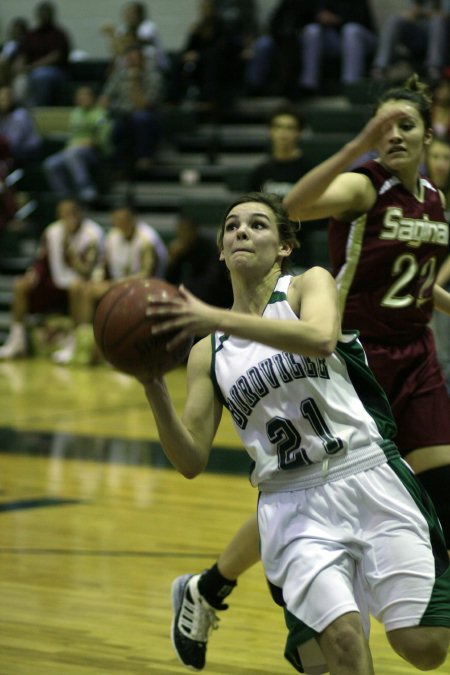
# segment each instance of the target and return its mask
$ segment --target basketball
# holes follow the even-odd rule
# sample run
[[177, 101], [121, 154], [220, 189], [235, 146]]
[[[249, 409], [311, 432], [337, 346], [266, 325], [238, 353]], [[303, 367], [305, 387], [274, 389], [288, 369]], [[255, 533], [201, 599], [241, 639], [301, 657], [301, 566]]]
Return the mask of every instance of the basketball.
[[150, 330], [158, 319], [146, 316], [148, 305], [147, 299], [150, 294], [163, 301], [178, 295], [178, 289], [164, 280], [154, 278], [125, 280], [111, 287], [99, 301], [94, 315], [93, 324], [95, 340], [100, 351], [107, 362], [122, 372], [139, 377], [150, 377], [163, 374], [184, 362], [194, 341], [189, 338], [169, 352], [166, 348], [167, 342], [175, 336], [175, 332], [153, 335]]

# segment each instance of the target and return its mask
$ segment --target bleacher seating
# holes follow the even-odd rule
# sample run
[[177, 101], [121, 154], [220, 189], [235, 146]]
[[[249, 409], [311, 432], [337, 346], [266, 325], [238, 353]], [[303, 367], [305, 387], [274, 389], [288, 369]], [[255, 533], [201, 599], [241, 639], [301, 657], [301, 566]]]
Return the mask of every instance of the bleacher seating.
[[[165, 106], [161, 113], [164, 135], [154, 168], [141, 178], [131, 177], [131, 182], [112, 181], [111, 167], [107, 164], [98, 171], [102, 197], [90, 210], [90, 215], [101, 223], [107, 223], [110, 209], [117, 198], [133, 192], [138, 209], [149, 222], [159, 230], [167, 242], [173, 236], [178, 212], [182, 210], [195, 216], [203, 227], [216, 227], [230, 199], [246, 189], [249, 172], [268, 152], [267, 120], [270, 112], [282, 102], [277, 97], [253, 98], [238, 97], [228, 108], [213, 118], [206, 116], [190, 102], [179, 106]], [[339, 148], [361, 128], [371, 113], [367, 104], [368, 86], [364, 84], [348, 90], [348, 95], [334, 95], [312, 100], [303, 106], [309, 126], [302, 141], [303, 152], [317, 164]], [[35, 235], [27, 239], [17, 238], [16, 247], [3, 245], [0, 257], [0, 332], [11, 297], [11, 282], [13, 275], [23, 270], [32, 257], [37, 235], [54, 218], [56, 199], [49, 192], [40, 162], [31, 162], [25, 168], [19, 187], [37, 203], [32, 216]], [[66, 138], [70, 104], [68, 97], [66, 105], [49, 108], [35, 108], [34, 113], [37, 125], [45, 140], [45, 156], [62, 148]], [[108, 65], [107, 61], [81, 61], [71, 64], [72, 87], [85, 83], [99, 86], [104, 79]], [[318, 228], [308, 239], [308, 251], [312, 262], [328, 265], [328, 254], [325, 228]], [[195, 169], [194, 180], [185, 181], [185, 169]]]

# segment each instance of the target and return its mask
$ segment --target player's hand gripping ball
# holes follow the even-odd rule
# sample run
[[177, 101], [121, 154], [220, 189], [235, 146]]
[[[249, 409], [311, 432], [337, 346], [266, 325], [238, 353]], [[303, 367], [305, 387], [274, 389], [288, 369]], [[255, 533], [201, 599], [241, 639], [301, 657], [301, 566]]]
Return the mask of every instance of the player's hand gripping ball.
[[106, 361], [122, 372], [132, 375], [141, 379], [149, 379], [163, 374], [183, 363], [187, 357], [193, 342], [192, 338], [187, 339], [169, 351], [166, 346], [176, 333], [175, 331], [153, 335], [151, 331], [152, 327], [158, 319], [146, 315], [149, 294], [155, 299], [160, 298], [162, 302], [180, 294], [176, 287], [160, 278], [126, 280], [111, 287], [101, 299], [97, 306], [93, 321], [94, 334], [97, 345]]

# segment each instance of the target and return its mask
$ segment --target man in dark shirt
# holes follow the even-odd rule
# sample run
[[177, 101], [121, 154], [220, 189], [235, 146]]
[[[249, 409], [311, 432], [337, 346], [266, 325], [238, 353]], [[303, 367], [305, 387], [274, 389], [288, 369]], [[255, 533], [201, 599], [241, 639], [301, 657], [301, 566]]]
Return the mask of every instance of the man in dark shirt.
[[277, 194], [282, 197], [288, 193], [298, 178], [312, 168], [312, 162], [305, 160], [300, 145], [300, 138], [304, 125], [303, 118], [294, 106], [287, 104], [276, 108], [272, 113], [269, 119], [269, 131], [271, 146], [270, 155], [254, 168], [250, 175], [248, 188], [253, 191], [263, 191]]
[[26, 35], [16, 58], [16, 71], [20, 72], [27, 77], [29, 91], [27, 96], [30, 105], [43, 106], [56, 104], [60, 102], [58, 95], [62, 86], [68, 80], [68, 60], [70, 49], [70, 43], [67, 33], [55, 23], [55, 6], [50, 2], [42, 2], [36, 6], [37, 26]]
[[[305, 157], [301, 148], [300, 140], [305, 121], [294, 105], [286, 104], [275, 109], [269, 119], [269, 131], [271, 146], [270, 155], [261, 163], [255, 166], [249, 177], [248, 187], [249, 191], [262, 191], [276, 194], [283, 197], [289, 192], [299, 177], [313, 168], [314, 164], [311, 158]], [[308, 245], [308, 230], [313, 231], [313, 227], [299, 233], [301, 248], [295, 251], [293, 255], [293, 263], [302, 267], [308, 266], [314, 262], [310, 260], [310, 253]]]

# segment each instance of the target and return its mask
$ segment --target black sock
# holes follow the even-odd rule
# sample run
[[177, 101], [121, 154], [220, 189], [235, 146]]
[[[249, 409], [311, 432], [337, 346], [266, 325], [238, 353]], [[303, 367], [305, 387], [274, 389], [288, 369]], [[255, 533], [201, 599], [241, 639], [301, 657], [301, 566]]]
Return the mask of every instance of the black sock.
[[227, 609], [228, 605], [223, 603], [223, 599], [229, 595], [237, 584], [237, 581], [227, 579], [222, 575], [218, 569], [217, 564], [214, 564], [211, 568], [203, 572], [198, 582], [198, 589], [201, 594], [211, 606], [217, 609]]

